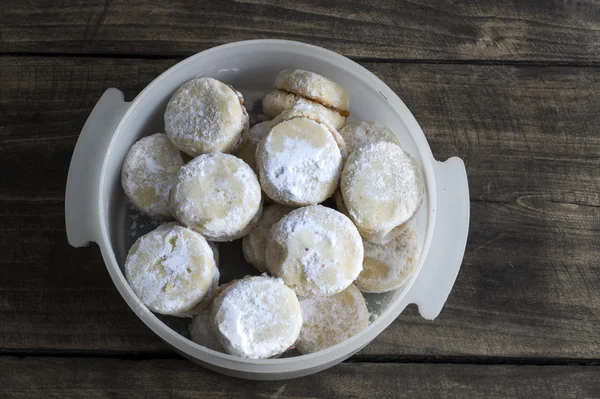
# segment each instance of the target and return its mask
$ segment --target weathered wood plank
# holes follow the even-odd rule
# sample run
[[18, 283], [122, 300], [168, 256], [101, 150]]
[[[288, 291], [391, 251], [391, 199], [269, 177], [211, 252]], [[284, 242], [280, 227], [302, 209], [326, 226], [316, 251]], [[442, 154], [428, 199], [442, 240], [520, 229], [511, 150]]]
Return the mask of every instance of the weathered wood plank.
[[9, 0], [2, 3], [3, 22], [0, 44], [0, 52], [32, 52], [167, 55], [188, 55], [216, 45], [240, 40], [270, 38], [298, 40], [323, 46], [351, 57], [412, 60], [483, 60], [506, 61], [547, 61], [593, 63], [600, 61], [600, 5], [593, 1], [571, 2], [498, 2], [475, 0], [461, 2], [429, 0], [409, 1], [333, 2], [255, 0], [243, 1], [174, 1], [146, 0], [142, 2], [87, 0], [59, 2]]
[[[437, 157], [460, 156], [467, 162], [472, 202], [472, 221], [467, 253], [458, 281], [442, 314], [435, 322], [423, 321], [412, 307], [361, 353], [368, 355], [541, 357], [560, 358], [600, 358], [600, 264], [596, 254], [600, 227], [600, 136], [600, 113], [595, 106], [600, 100], [600, 68], [379, 64], [365, 64], [396, 90], [419, 119]], [[10, 172], [0, 176], [0, 246], [2, 270], [0, 298], [0, 351], [57, 350], [121, 353], [170, 351], [130, 313], [111, 283], [96, 247], [76, 250], [68, 246], [64, 232], [63, 199], [68, 162], [79, 131], [92, 106], [105, 88], [115, 86], [124, 89], [130, 98], [173, 61], [163, 60], [1, 57], [0, 62], [0, 169]]]
[[141, 361], [89, 358], [23, 358], [1, 357], [0, 394], [3, 398], [72, 398], [77, 397], [100, 398], [196, 397], [227, 398], [360, 398], [364, 397], [387, 398], [442, 397], [463, 398], [483, 397], [490, 398], [531, 398], [535, 397], [586, 398], [598, 397], [600, 390], [600, 368], [580, 366], [504, 366], [433, 364], [393, 364], [345, 363], [311, 376], [284, 381], [246, 381], [222, 376], [204, 369], [186, 360], [147, 360]]

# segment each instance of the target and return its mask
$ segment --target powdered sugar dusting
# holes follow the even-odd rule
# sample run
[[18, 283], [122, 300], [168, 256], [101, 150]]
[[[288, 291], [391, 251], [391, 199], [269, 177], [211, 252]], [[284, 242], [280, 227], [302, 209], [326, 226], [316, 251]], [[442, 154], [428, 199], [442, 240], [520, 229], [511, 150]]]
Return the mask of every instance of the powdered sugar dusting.
[[421, 203], [424, 191], [424, 182], [421, 170], [415, 160], [395, 144], [386, 142], [378, 142], [357, 149], [350, 155], [342, 173], [341, 188], [342, 195], [350, 216], [368, 240], [370, 233], [379, 237], [384, 237], [395, 228], [404, 223], [414, 215]]
[[218, 153], [199, 156], [191, 161], [180, 170], [172, 192], [171, 201], [175, 217], [183, 224], [196, 230], [212, 241], [220, 241], [229, 240], [248, 226], [260, 209], [261, 203], [261, 190], [256, 176], [250, 167], [238, 158], [231, 155]]
[[323, 296], [300, 299], [303, 316], [303, 326], [296, 346], [301, 353], [308, 354], [322, 350], [348, 339], [369, 325], [370, 315], [365, 300], [360, 292], [354, 285], [350, 285], [346, 290], [331, 296]]
[[315, 204], [321, 202], [330, 196], [337, 186], [342, 166], [342, 158], [341, 153], [334, 139], [325, 127], [309, 119], [301, 118], [283, 122], [273, 128], [261, 143], [257, 151], [257, 160], [263, 189], [271, 198], [280, 203], [292, 205], [302, 205]]
[[136, 207], [151, 216], [161, 219], [172, 219], [169, 204], [169, 193], [178, 171], [184, 162], [181, 152], [170, 143], [166, 135], [161, 132], [144, 138], [134, 144], [127, 154], [122, 168], [121, 181], [125, 193]]
[[248, 124], [248, 116], [242, 104], [243, 100], [240, 93], [215, 79], [200, 77], [192, 80], [184, 84], [173, 94], [167, 106], [164, 118], [166, 131], [173, 144], [191, 156], [219, 151], [226, 152], [234, 150], [240, 143], [242, 134]]
[[150, 310], [163, 314], [169, 314], [178, 316], [190, 310], [199, 303], [207, 293], [217, 271], [212, 252], [205, 239], [197, 233], [173, 223], [169, 223], [161, 226], [149, 233], [139, 238], [130, 250], [125, 263], [125, 275], [133, 290], [140, 299]]
[[217, 298], [213, 306], [213, 321], [215, 325], [218, 339], [228, 353], [247, 358], [267, 358], [279, 355], [292, 346], [298, 337], [302, 323], [302, 315], [299, 302], [295, 295], [281, 280], [263, 276], [256, 276], [237, 281], [226, 288]]
[[267, 258], [269, 269], [273, 274], [282, 278], [299, 296], [332, 295], [345, 289], [356, 279], [362, 269], [363, 250], [362, 241], [356, 228], [346, 216], [332, 209], [317, 205], [294, 210], [277, 223], [271, 230], [271, 240], [267, 245]]
[[349, 154], [357, 148], [359, 148], [369, 144], [383, 141], [393, 143], [401, 147], [400, 141], [394, 133], [385, 125], [381, 123], [373, 121], [354, 121], [349, 123], [339, 131], [346, 143]]
[[398, 288], [407, 281], [414, 272], [419, 259], [421, 250], [417, 232], [416, 222], [412, 220], [403, 225], [403, 229], [399, 236], [386, 244], [382, 245], [371, 243], [367, 241], [364, 242], [364, 255], [363, 270], [354, 284], [363, 292], [378, 293], [387, 292]]

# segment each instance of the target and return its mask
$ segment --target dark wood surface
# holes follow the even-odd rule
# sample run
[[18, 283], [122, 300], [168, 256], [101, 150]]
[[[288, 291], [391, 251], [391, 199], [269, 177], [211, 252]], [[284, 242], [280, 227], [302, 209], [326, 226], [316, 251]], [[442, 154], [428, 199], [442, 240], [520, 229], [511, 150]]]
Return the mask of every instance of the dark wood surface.
[[[380, 396], [525, 397], [600, 397], [600, 180], [600, 34], [600, 2], [389, 2], [337, 4], [330, 2], [206, 2], [194, 7], [191, 2], [89, 2], [1, 2], [0, 13], [0, 177], [0, 397], [95, 397], [120, 396], [237, 397], [253, 391], [257, 397], [362, 397], [376, 386]], [[150, 81], [184, 56], [227, 41], [266, 37], [295, 39], [322, 45], [359, 60], [397, 92], [418, 119], [438, 160], [457, 155], [466, 160], [471, 196], [471, 225], [467, 250], [459, 278], [441, 315], [433, 322], [423, 320], [411, 306], [388, 329], [349, 362], [305, 379], [273, 383], [246, 382], [222, 377], [183, 360], [159, 340], [130, 311], [110, 281], [97, 246], [74, 250], [65, 242], [64, 195], [66, 176], [74, 144], [91, 109], [106, 87], [118, 87], [131, 99]], [[289, 20], [284, 27], [277, 19]]]
[[546, 366], [482, 365], [345, 363], [312, 376], [284, 381], [244, 381], [206, 372], [188, 361], [172, 359], [150, 360], [135, 360], [39, 357], [16, 358], [8, 356], [0, 359], [0, 367], [7, 371], [0, 376], [0, 396], [19, 398], [147, 398], [166, 397], [189, 398], [348, 398], [362, 398], [366, 397], [399, 398], [485, 397], [491, 399], [513, 397], [532, 397], [539, 398], [554, 397], [579, 399], [596, 397], [600, 389], [600, 368], [581, 366]]

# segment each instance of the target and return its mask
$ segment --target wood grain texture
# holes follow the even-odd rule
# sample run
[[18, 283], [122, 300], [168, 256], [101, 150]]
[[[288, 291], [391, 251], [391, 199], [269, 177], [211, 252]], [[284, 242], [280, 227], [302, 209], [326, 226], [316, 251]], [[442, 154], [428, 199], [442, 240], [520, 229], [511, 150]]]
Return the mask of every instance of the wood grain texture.
[[149, 0], [134, 2], [122, 0], [32, 1], [4, 0], [1, 9], [3, 20], [0, 41], [0, 52], [131, 54], [155, 56], [192, 54], [217, 45], [240, 40], [272, 38], [298, 40], [323, 46], [351, 57], [411, 60], [467, 60], [596, 63], [600, 61], [600, 3], [592, 1], [564, 1], [556, 2], [471, 0], [458, 2], [431, 0], [405, 1], [382, 0], [365, 2], [356, 0], [346, 2], [277, 0], [205, 1], [182, 0], [172, 1]]
[[154, 360], [136, 361], [113, 359], [64, 358], [22, 358], [2, 357], [0, 363], [0, 396], [4, 398], [150, 398], [166, 397], [189, 398], [361, 398], [365, 397], [382, 398], [448, 397], [457, 398], [485, 397], [490, 398], [594, 398], [600, 391], [600, 368], [579, 366], [506, 366], [423, 364], [390, 364], [346, 363], [311, 376], [285, 381], [244, 381], [215, 374], [185, 360]]
[[[600, 347], [600, 264], [597, 253], [600, 224], [600, 110], [600, 68], [447, 65], [414, 65], [398, 63], [368, 63], [364, 65], [379, 75], [400, 95], [419, 120], [438, 160], [457, 155], [465, 160], [470, 181], [471, 205], [471, 229], [464, 264], [444, 311], [434, 323], [421, 319], [411, 307], [361, 353], [368, 356], [465, 356], [599, 359]], [[111, 283], [97, 248], [74, 249], [68, 246], [65, 238], [63, 200], [66, 176], [72, 150], [85, 119], [105, 88], [113, 86], [124, 90], [129, 99], [175, 60], [159, 60], [46, 57], [0, 57], [0, 168], [5, 171], [0, 178], [0, 260], [2, 275], [0, 286], [0, 352], [54, 351], [108, 353], [167, 353], [171, 352], [129, 310]]]

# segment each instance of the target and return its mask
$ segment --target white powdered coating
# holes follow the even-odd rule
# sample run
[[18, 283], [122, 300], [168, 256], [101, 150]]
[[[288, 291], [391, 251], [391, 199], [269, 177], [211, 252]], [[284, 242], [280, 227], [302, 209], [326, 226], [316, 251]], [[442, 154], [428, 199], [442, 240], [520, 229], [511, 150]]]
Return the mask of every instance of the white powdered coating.
[[212, 309], [209, 307], [202, 310], [195, 315], [190, 325], [190, 334], [192, 341], [207, 348], [220, 352], [225, 352], [222, 346], [219, 342], [215, 333], [211, 319], [211, 315]]
[[168, 223], [139, 238], [130, 249], [125, 264], [125, 276], [131, 287], [143, 304], [156, 313], [178, 316], [188, 315], [194, 307], [200, 303], [210, 290], [215, 276], [218, 272], [214, 260], [212, 251], [204, 237], [193, 231], [173, 223]]
[[383, 244], [394, 238], [398, 233], [393, 231], [407, 221], [415, 214], [421, 204], [424, 192], [424, 181], [420, 167], [414, 159], [395, 144], [386, 142], [378, 142], [357, 149], [350, 155], [342, 173], [340, 187], [344, 203], [352, 219], [366, 239]]
[[326, 120], [336, 129], [340, 129], [345, 123], [346, 118], [337, 111], [326, 107], [317, 102], [279, 90], [274, 90], [271, 92], [267, 93], [263, 99], [263, 110], [266, 116], [271, 119], [275, 118], [283, 112], [294, 107], [300, 107], [310, 109], [315, 113], [320, 114]]
[[[319, 108], [315, 107], [316, 103], [308, 100], [300, 100], [291, 108], [282, 112], [270, 122], [269, 129], [285, 121], [297, 118], [307, 118], [323, 125], [329, 130], [337, 144], [344, 160], [347, 158], [348, 153], [346, 143], [341, 135], [324, 114], [320, 112]], [[320, 104], [319, 107], [323, 108]]]
[[282, 353], [295, 344], [302, 325], [302, 315], [299, 302], [294, 292], [279, 279], [263, 276], [255, 276], [236, 281], [224, 289], [213, 303], [212, 319], [218, 339], [227, 353], [241, 357], [258, 359], [276, 356]]
[[248, 116], [244, 107], [242, 95], [229, 86], [215, 79], [202, 77], [194, 79], [182, 85], [173, 95], [167, 105], [164, 118], [166, 133], [173, 144], [192, 157], [213, 152], [233, 152], [243, 142], [243, 133], [247, 130]]
[[245, 236], [243, 237], [242, 246], [244, 256], [247, 262], [254, 266], [260, 272], [268, 272], [265, 255], [266, 244], [272, 226], [293, 210], [293, 208], [275, 204], [265, 208], [261, 218], [257, 225]]
[[319, 74], [309, 71], [297, 69], [298, 70], [282, 70], [277, 76], [275, 82], [275, 88], [307, 98], [320, 103], [326, 106], [343, 111], [348, 111], [349, 107], [349, 96], [347, 91], [339, 84]]
[[199, 232], [212, 241], [229, 241], [241, 237], [245, 230], [261, 210], [261, 191], [256, 175], [249, 166], [240, 159], [232, 155], [219, 153], [198, 156], [181, 168], [171, 192], [171, 205], [174, 216], [183, 224]]
[[280, 204], [294, 206], [310, 205], [319, 203], [331, 196], [336, 189], [343, 164], [341, 151], [330, 132], [324, 125], [306, 118], [297, 118], [280, 123], [272, 128], [267, 135], [260, 143], [257, 150], [257, 161], [262, 188], [269, 197]]
[[279, 277], [301, 297], [332, 295], [345, 289], [357, 278], [362, 269], [363, 251], [362, 240], [358, 231], [350, 219], [337, 211], [320, 205], [297, 209], [291, 212], [272, 227], [267, 245], [266, 256], [268, 267], [272, 274]]
[[353, 336], [369, 325], [370, 315], [364, 298], [361, 293], [354, 285], [350, 285], [347, 289], [334, 295], [300, 299], [303, 316], [303, 324], [296, 347], [303, 355], [316, 352], [337, 344]]
[[172, 145], [165, 134], [157, 133], [143, 138], [134, 144], [128, 152], [123, 163], [121, 174], [121, 182], [125, 193], [137, 209], [155, 218], [163, 220], [173, 219], [169, 205], [169, 193], [180, 168], [185, 162], [179, 149]]
[[344, 128], [339, 131], [347, 146], [348, 153], [352, 153], [357, 148], [381, 141], [394, 143], [401, 147], [400, 141], [392, 130], [384, 124], [373, 121], [354, 121], [348, 123]]
[[270, 126], [269, 121], [264, 121], [266, 122], [261, 122], [253, 126], [248, 132], [246, 140], [242, 146], [236, 151], [235, 155], [240, 158], [245, 162], [256, 172], [258, 171], [256, 161], [256, 150], [259, 143], [262, 138], [265, 137], [268, 132]]
[[386, 244], [382, 245], [374, 244], [367, 241], [364, 242], [364, 253], [363, 270], [355, 282], [356, 286], [363, 292], [376, 293], [388, 292], [396, 289], [400, 287], [411, 277], [415, 270], [418, 262], [421, 250], [420, 244], [418, 238], [416, 222], [412, 220], [403, 225], [402, 231], [400, 235]]

